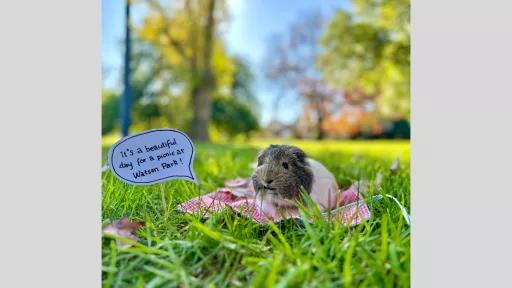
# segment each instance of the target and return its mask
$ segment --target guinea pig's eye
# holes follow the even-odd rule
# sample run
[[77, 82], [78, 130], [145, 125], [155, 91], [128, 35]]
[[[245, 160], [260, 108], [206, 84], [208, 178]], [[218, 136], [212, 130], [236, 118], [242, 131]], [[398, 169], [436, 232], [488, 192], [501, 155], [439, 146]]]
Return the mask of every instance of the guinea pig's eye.
[[283, 162], [282, 165], [283, 168], [287, 170], [288, 170], [289, 166], [287, 162]]

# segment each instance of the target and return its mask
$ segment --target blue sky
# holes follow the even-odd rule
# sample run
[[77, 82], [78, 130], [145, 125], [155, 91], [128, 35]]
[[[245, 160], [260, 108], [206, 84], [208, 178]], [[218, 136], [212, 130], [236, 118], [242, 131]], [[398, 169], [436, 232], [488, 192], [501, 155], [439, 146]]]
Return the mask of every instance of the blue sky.
[[[349, 5], [347, 0], [334, 1], [322, 0], [282, 0], [278, 1], [266, 0], [227, 0], [229, 7], [231, 18], [230, 22], [223, 28], [226, 32], [223, 36], [225, 40], [228, 53], [243, 56], [250, 64], [257, 79], [255, 87], [255, 92], [262, 106], [260, 120], [264, 124], [270, 120], [270, 101], [273, 91], [267, 91], [261, 77], [262, 60], [266, 50], [268, 39], [276, 33], [286, 33], [290, 24], [300, 17], [304, 13], [310, 11], [320, 11], [327, 16], [331, 15], [339, 8], [346, 9]], [[102, 0], [102, 53], [103, 83], [106, 88], [119, 89], [121, 76], [123, 51], [122, 47], [124, 18], [124, 0]], [[302, 104], [298, 101], [283, 102], [277, 119], [288, 123], [293, 121], [298, 117]], [[143, 17], [145, 12], [143, 6], [135, 4], [132, 15], [136, 25]]]

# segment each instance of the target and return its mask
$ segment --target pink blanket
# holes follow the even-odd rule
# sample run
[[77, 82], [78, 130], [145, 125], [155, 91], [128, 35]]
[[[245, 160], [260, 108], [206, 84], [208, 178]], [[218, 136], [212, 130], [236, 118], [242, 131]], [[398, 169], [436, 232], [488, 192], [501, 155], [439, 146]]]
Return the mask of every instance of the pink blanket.
[[[283, 219], [300, 218], [299, 210], [295, 209], [285, 211], [278, 216], [272, 215], [265, 215], [261, 210], [251, 183], [248, 179], [239, 178], [225, 182], [225, 187], [217, 189], [217, 191], [194, 198], [178, 206], [178, 210], [182, 212], [208, 217], [213, 213], [226, 209], [231, 209], [251, 219], [256, 222], [264, 224], [270, 221], [278, 222]], [[345, 225], [351, 226], [356, 225], [371, 217], [371, 213], [365, 201], [360, 197], [357, 189], [357, 185], [353, 185], [346, 190], [342, 191], [338, 190], [339, 195], [336, 199], [340, 199], [337, 207], [330, 211], [330, 216], [333, 220], [338, 221]], [[329, 214], [327, 212], [322, 214], [327, 218]]]

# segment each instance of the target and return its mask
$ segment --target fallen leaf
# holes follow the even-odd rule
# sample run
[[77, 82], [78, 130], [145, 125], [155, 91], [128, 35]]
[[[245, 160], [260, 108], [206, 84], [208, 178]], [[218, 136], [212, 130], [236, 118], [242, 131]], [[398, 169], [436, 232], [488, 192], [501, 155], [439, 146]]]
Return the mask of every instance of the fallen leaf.
[[[127, 216], [126, 216], [119, 220], [115, 220], [110, 223], [102, 228], [102, 233], [127, 238], [134, 241], [138, 241], [139, 239], [133, 232], [143, 227], [145, 223], [141, 221], [135, 222], [131, 222]], [[131, 244], [124, 242], [120, 239], [117, 239], [116, 243], [117, 243], [118, 247], [123, 248], [128, 248], [132, 246]]]
[[399, 158], [396, 158], [392, 163], [390, 167], [390, 172], [394, 174], [398, 170], [399, 166]]

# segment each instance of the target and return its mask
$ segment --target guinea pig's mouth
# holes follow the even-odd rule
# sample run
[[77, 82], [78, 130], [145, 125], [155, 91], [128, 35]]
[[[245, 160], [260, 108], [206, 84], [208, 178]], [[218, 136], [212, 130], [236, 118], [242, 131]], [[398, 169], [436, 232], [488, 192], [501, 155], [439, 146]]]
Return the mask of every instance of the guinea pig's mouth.
[[263, 186], [261, 190], [261, 193], [262, 191], [264, 195], [276, 195], [278, 194], [274, 191], [278, 190], [276, 188], [272, 188], [267, 186]]

